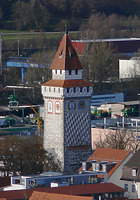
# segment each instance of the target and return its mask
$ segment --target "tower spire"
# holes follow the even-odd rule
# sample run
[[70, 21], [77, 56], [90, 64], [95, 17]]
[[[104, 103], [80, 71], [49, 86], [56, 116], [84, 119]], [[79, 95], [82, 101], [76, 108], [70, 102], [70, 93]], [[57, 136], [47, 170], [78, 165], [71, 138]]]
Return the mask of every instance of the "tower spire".
[[68, 35], [68, 25], [69, 24], [65, 25], [65, 34]]

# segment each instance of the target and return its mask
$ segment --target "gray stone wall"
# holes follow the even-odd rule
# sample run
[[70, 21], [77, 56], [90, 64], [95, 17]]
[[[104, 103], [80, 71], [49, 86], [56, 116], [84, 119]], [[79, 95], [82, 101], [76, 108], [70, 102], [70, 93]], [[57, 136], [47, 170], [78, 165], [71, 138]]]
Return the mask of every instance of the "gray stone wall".
[[[46, 98], [44, 102], [45, 108], [44, 128], [44, 147], [47, 151], [51, 152], [54, 156], [60, 160], [62, 165], [62, 170], [64, 167], [64, 120], [63, 103], [63, 99], [51, 98], [53, 99], [47, 98]], [[48, 112], [48, 101], [52, 101], [53, 108], [51, 113]], [[56, 102], [60, 102], [60, 114], [56, 113]]]

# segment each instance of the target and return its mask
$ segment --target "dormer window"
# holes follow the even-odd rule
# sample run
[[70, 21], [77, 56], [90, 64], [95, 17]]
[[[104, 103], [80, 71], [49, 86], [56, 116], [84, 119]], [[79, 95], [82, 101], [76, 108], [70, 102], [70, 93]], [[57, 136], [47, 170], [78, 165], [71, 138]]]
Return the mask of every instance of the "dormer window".
[[96, 171], [99, 171], [99, 167], [100, 167], [98, 162], [97, 164], [96, 162]]
[[71, 75], [71, 70], [69, 70], [69, 75]]
[[106, 165], [104, 163], [102, 166], [103, 172], [106, 172]]
[[71, 51], [70, 50], [69, 48], [68, 52], [69, 50], [69, 56], [71, 59], [73, 55]]
[[63, 48], [60, 54], [59, 53], [59, 58], [62, 58], [63, 52]]
[[85, 171], [86, 169], [86, 162], [83, 162], [82, 165], [82, 170]]

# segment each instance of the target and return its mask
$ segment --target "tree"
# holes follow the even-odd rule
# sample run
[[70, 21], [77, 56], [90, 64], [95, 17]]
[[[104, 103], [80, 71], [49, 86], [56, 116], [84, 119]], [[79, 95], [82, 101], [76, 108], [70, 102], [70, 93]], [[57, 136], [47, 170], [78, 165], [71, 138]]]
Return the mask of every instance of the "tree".
[[104, 139], [102, 139], [101, 134], [98, 141], [98, 142], [95, 143], [97, 149], [97, 147], [110, 148], [126, 150], [130, 150], [134, 152], [138, 150], [140, 147], [140, 141], [136, 140], [137, 133], [135, 132], [129, 131], [131, 130], [126, 130], [116, 129], [116, 131], [111, 131], [106, 134], [105, 135]]
[[49, 18], [49, 14], [50, 15], [46, 7], [42, 6], [39, 1], [40, 0], [36, 0], [34, 4], [32, 10], [33, 8], [33, 23], [35, 27], [35, 29], [39, 31], [44, 30], [45, 30], [48, 24], [50, 16]]
[[85, 58], [84, 56], [83, 59], [85, 61], [82, 61], [87, 75], [88, 75], [88, 79], [94, 83], [98, 83], [98, 92], [101, 92], [103, 89], [103, 82], [104, 82], [106, 78], [110, 77], [110, 70], [111, 63], [113, 59], [113, 55], [114, 49], [112, 49], [110, 43], [109, 45], [105, 43], [101, 42], [99, 43], [93, 43], [91, 49], [88, 51], [88, 55], [85, 54]]
[[56, 162], [53, 156], [44, 150], [41, 138], [37, 136], [33, 136], [25, 138], [20, 138], [17, 136], [7, 136], [2, 140], [0, 142], [0, 161], [4, 164], [0, 166], [0, 171], [4, 172], [6, 176], [10, 175], [11, 173], [14, 175], [26, 175], [42, 173], [44, 170], [60, 170], [60, 165], [59, 161]]
[[12, 16], [15, 22], [15, 26], [17, 30], [26, 30], [31, 29], [31, 27], [33, 23], [33, 10], [30, 3], [25, 2], [21, 0], [19, 0], [14, 3], [13, 4], [12, 8], [13, 14]]

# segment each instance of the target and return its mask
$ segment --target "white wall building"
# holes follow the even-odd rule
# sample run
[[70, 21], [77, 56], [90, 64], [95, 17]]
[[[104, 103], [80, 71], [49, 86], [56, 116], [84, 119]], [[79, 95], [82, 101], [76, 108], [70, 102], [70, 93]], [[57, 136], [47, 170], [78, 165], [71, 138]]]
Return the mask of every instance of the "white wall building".
[[133, 78], [137, 76], [140, 76], [140, 57], [133, 57], [129, 60], [119, 60], [119, 79]]

